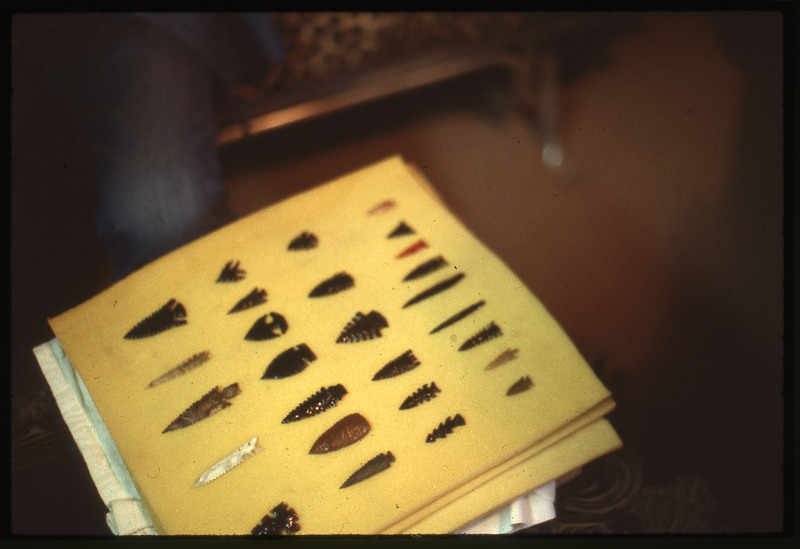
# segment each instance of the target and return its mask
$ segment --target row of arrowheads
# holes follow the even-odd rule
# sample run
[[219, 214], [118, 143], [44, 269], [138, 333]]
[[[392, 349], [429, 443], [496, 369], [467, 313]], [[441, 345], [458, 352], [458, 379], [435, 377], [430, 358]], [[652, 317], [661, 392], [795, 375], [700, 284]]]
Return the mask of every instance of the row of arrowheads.
[[[241, 392], [238, 382], [224, 388], [216, 387], [192, 404], [164, 429], [164, 433], [190, 426], [230, 406], [230, 400]], [[328, 453], [357, 442], [370, 431], [370, 424], [362, 414], [354, 413], [343, 418], [320, 435], [310, 450], [311, 454]], [[146, 338], [187, 323], [187, 311], [182, 303], [173, 299], [133, 327], [124, 337], [131, 340]], [[261, 379], [280, 379], [300, 373], [317, 358], [314, 352], [304, 343], [285, 350], [272, 359]], [[287, 414], [282, 423], [290, 423], [320, 414], [336, 405], [348, 392], [343, 385], [337, 384], [319, 389]], [[380, 312], [372, 311], [367, 314], [358, 311], [336, 338], [337, 343], [356, 343], [380, 337], [389, 324]], [[218, 478], [262, 449], [253, 438], [207, 470], [192, 487], [202, 486]], [[254, 530], [254, 534], [294, 533], [300, 529], [296, 513], [282, 501]], [[284, 316], [274, 311], [259, 317], [244, 337], [248, 340], [259, 341], [278, 338], [288, 330], [288, 322]], [[396, 458], [389, 450], [370, 459], [343, 482], [341, 489], [365, 480], [389, 468]], [[373, 376], [373, 382], [395, 377], [419, 366], [421, 362], [410, 349], [381, 367]], [[337, 294], [355, 286], [355, 280], [349, 273], [341, 272], [321, 282], [307, 296], [314, 299]], [[211, 352], [206, 350], [195, 354], [151, 382], [147, 387], [155, 387], [197, 368], [211, 359]], [[466, 275], [461, 272], [426, 288], [404, 304], [403, 308], [410, 307], [456, 286]], [[409, 282], [424, 278], [448, 266], [448, 262], [441, 254], [419, 264], [405, 275], [403, 282]], [[435, 398], [441, 391], [434, 381], [417, 389], [404, 400], [398, 409], [407, 410]], [[458, 351], [466, 351], [503, 335], [501, 328], [493, 321], [462, 343]], [[227, 314], [234, 314], [267, 303], [267, 290], [256, 287], [235, 304]], [[426, 442], [431, 443], [452, 433], [455, 428], [466, 425], [463, 415], [457, 413], [443, 421], [427, 435]], [[247, 277], [239, 261], [230, 261], [222, 268], [216, 283], [238, 283]], [[479, 300], [443, 321], [429, 332], [434, 334], [459, 322], [484, 306], [485, 300]], [[319, 247], [319, 240], [313, 233], [304, 232], [289, 242], [287, 249], [291, 252], [306, 252]], [[507, 348], [484, 368], [491, 370], [516, 358], [519, 350]], [[523, 376], [513, 383], [505, 393], [509, 396], [519, 394], [531, 388], [533, 384], [529, 376]], [[418, 239], [395, 257], [399, 260], [413, 255], [429, 247], [425, 239]], [[388, 239], [414, 236], [417, 231], [401, 220], [396, 228], [387, 235]], [[389, 200], [369, 210], [368, 215], [381, 215], [395, 208], [395, 203]]]

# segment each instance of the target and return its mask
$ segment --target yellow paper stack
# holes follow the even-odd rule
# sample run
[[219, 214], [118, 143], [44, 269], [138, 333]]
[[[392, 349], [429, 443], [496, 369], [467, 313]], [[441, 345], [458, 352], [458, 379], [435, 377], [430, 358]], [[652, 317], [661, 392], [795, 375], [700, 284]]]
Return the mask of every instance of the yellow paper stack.
[[[248, 534], [282, 502], [294, 511], [303, 534], [449, 533], [622, 445], [604, 416], [615, 406], [612, 398], [560, 327], [523, 283], [442, 205], [426, 182], [400, 158], [395, 156], [237, 221], [154, 262], [85, 303], [49, 321], [55, 334], [86, 386], [134, 480], [159, 534]], [[212, 415], [178, 430], [163, 432], [178, 416], [212, 389], [238, 384], [240, 392]], [[320, 437], [340, 419], [359, 413], [369, 431], [338, 450], [309, 453]], [[185, 323], [146, 338], [125, 339], [127, 332], [171, 300], [185, 308]], [[339, 384], [347, 391], [334, 406], [310, 417], [283, 424], [283, 418], [314, 393]], [[207, 485], [192, 487], [205, 470], [256, 436], [261, 451]], [[283, 351], [305, 344], [316, 358], [288, 377], [261, 377]], [[341, 337], [355, 317], [375, 312], [386, 321], [368, 337]], [[370, 477], [342, 489], [343, 482], [372, 458], [391, 452], [394, 459]], [[263, 315], [287, 321], [271, 339], [249, 340], [244, 337]], [[193, 355], [207, 351], [209, 360], [154, 388], [147, 385]], [[410, 351], [417, 364], [390, 378], [372, 380], [377, 371]], [[353, 280], [352, 286], [311, 298], [312, 289], [342, 272]], [[266, 302], [232, 314], [228, 311], [253, 290], [266, 290]], [[406, 399], [435, 383], [438, 391], [411, 408], [399, 409]], [[305, 232], [315, 236], [315, 247], [289, 250], [291, 241]], [[222, 269], [238, 263], [239, 281], [217, 282]], [[439, 267], [411, 280], [403, 280], [418, 267], [425, 264]], [[433, 334], [432, 329], [458, 315], [459, 319]], [[464, 425], [447, 426], [459, 415]], [[470, 338], [477, 344], [460, 351]]]

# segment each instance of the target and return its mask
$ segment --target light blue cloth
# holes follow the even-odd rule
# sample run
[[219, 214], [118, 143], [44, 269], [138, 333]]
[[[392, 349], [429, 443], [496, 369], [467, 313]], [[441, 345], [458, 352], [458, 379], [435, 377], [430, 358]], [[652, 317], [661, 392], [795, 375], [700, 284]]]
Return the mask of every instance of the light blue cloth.
[[84, 459], [97, 488], [100, 496], [109, 509], [106, 519], [110, 529], [115, 535], [156, 534], [155, 530], [132, 478], [86, 387], [66, 356], [57, 339], [52, 340], [36, 347], [34, 351], [42, 371], [51, 389], [60, 411]]

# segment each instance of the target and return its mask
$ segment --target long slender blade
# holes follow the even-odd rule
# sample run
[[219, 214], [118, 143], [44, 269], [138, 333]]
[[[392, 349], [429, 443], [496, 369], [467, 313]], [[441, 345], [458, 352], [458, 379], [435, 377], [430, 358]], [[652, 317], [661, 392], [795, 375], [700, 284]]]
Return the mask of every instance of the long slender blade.
[[420, 302], [444, 291], [452, 287], [465, 277], [465, 273], [459, 273], [437, 284], [418, 294], [402, 306], [405, 308]]
[[433, 334], [463, 319], [485, 305], [485, 300], [481, 300], [457, 313], [440, 324], [428, 333]]
[[203, 351], [193, 355], [177, 366], [171, 369], [164, 374], [152, 381], [146, 388], [153, 388], [182, 375], [194, 369], [208, 361], [211, 357], [210, 351]]
[[257, 437], [253, 437], [252, 439], [218, 462], [213, 465], [201, 475], [191, 488], [196, 488], [202, 486], [218, 478], [231, 470], [263, 449], [257, 443]]

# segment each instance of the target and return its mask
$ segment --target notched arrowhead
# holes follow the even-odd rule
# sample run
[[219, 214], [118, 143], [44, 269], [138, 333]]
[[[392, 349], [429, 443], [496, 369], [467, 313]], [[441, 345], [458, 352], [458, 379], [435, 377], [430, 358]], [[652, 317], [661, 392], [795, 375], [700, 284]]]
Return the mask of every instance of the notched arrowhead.
[[256, 287], [252, 291], [239, 301], [234, 306], [227, 314], [231, 314], [245, 310], [267, 302], [267, 290]]
[[386, 364], [373, 376], [372, 380], [375, 381], [394, 377], [415, 368], [421, 364], [411, 349], [410, 349]]
[[521, 393], [530, 389], [534, 384], [529, 376], [524, 376], [518, 380], [510, 387], [506, 393], [507, 396], [509, 396]]
[[431, 443], [440, 438], [445, 438], [447, 434], [452, 433], [454, 428], [456, 427], [465, 425], [465, 420], [460, 414], [456, 414], [453, 418], [449, 417], [443, 422], [426, 437], [426, 442]]
[[207, 418], [231, 405], [230, 399], [240, 394], [241, 390], [237, 382], [222, 389], [218, 386], [214, 388], [194, 403], [176, 418], [163, 432], [164, 433], [187, 427], [202, 420]]
[[318, 391], [309, 397], [288, 414], [282, 421], [283, 424], [296, 421], [317, 415], [335, 406], [348, 393], [342, 384], [338, 384], [326, 388], [324, 386]]
[[344, 328], [336, 340], [337, 343], [346, 343], [359, 342], [372, 339], [382, 336], [381, 330], [389, 327], [388, 323], [384, 317], [378, 311], [372, 311], [366, 315], [358, 311], [351, 321]]
[[300, 530], [299, 517], [293, 508], [289, 507], [287, 503], [282, 502], [271, 510], [271, 514], [265, 515], [257, 526], [252, 529], [251, 533], [254, 535], [274, 535], [293, 534]]
[[496, 338], [502, 336], [502, 330], [493, 322], [492, 322], [462, 344], [458, 351], [465, 351], [482, 344], [488, 341]]
[[303, 232], [291, 241], [288, 246], [288, 250], [295, 251], [315, 249], [318, 245], [318, 239], [315, 234], [308, 232]]
[[285, 317], [277, 313], [273, 312], [261, 317], [256, 321], [245, 336], [245, 340], [258, 341], [273, 339], [285, 334], [288, 329], [288, 324]]
[[343, 418], [337, 422], [320, 436], [313, 445], [309, 453], [312, 454], [320, 454], [335, 451], [352, 444], [363, 438], [370, 431], [370, 424], [361, 414], [353, 413]]
[[404, 410], [415, 407], [436, 397], [437, 393], [441, 392], [433, 381], [430, 385], [426, 384], [421, 387], [404, 400], [399, 409]]
[[239, 268], [240, 262], [229, 261], [222, 270], [216, 282], [220, 283], [223, 282], [236, 282], [245, 278], [246, 272], [245, 270]]
[[164, 331], [187, 323], [187, 313], [185, 308], [181, 303], [174, 299], [170, 299], [166, 304], [146, 318], [141, 321], [128, 332], [124, 337], [126, 339], [137, 339], [149, 337]]

